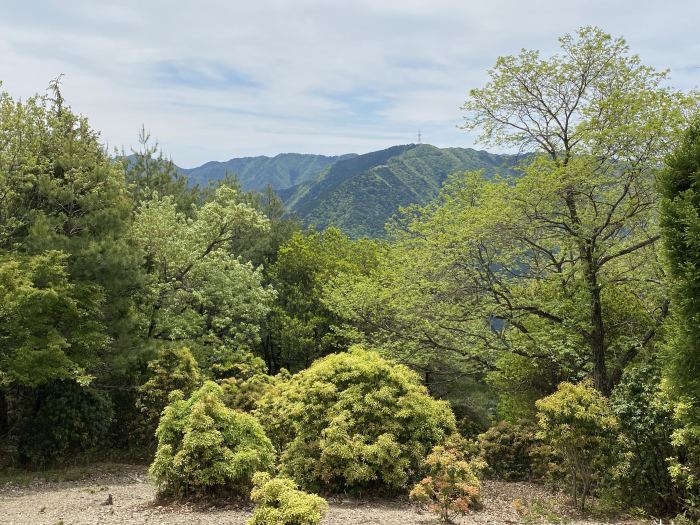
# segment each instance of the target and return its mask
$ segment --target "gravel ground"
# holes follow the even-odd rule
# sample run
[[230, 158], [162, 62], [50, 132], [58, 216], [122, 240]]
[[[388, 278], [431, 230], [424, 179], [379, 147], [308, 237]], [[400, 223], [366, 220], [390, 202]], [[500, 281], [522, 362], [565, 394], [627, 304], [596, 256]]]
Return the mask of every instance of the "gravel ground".
[[[244, 507], [205, 508], [182, 505], [159, 506], [153, 501], [155, 492], [142, 467], [124, 466], [118, 474], [94, 472], [86, 480], [69, 482], [35, 482], [23, 487], [9, 484], [0, 487], [0, 525], [144, 525], [245, 525], [252, 509]], [[484, 487], [484, 509], [459, 520], [463, 524], [490, 525], [529, 523], [552, 521], [552, 516], [561, 516], [569, 524], [595, 524], [566, 514], [566, 507], [562, 500], [541, 487], [525, 483], [485, 482]], [[330, 510], [323, 523], [327, 525], [358, 525], [362, 524], [405, 525], [434, 525], [439, 522], [433, 515], [404, 501], [334, 499], [330, 499]], [[114, 505], [103, 505], [111, 493]], [[537, 509], [533, 515], [531, 508]]]

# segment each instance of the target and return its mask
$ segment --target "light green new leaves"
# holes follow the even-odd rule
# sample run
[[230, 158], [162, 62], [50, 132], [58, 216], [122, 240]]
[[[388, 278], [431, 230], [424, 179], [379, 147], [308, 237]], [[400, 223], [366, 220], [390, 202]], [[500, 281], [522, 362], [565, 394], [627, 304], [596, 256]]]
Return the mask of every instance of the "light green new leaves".
[[192, 219], [177, 212], [175, 201], [169, 196], [144, 202], [137, 213], [132, 234], [135, 242], [142, 251], [150, 282], [140, 305], [144, 329], [150, 338], [177, 340], [197, 340], [200, 344], [217, 346], [225, 343], [240, 348], [249, 347], [257, 340], [260, 323], [268, 311], [275, 292], [262, 285], [261, 269], [256, 269], [230, 254], [229, 245], [236, 236], [245, 233], [267, 231], [267, 219], [247, 205], [240, 202], [234, 189], [223, 186], [217, 190], [215, 199], [192, 211]]

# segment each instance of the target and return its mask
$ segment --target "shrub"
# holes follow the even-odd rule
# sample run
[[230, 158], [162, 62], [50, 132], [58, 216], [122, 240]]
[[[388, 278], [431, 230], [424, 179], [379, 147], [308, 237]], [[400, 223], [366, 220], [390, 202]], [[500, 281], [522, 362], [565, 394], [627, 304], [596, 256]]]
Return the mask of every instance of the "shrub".
[[430, 505], [430, 509], [438, 514], [442, 522], [449, 522], [458, 514], [463, 515], [473, 508], [478, 508], [480, 504], [480, 485], [478, 474], [484, 463], [479, 460], [467, 460], [463, 451], [465, 444], [461, 438], [453, 438], [447, 444], [435, 446], [426, 459], [428, 475], [414, 487], [410, 494], [412, 500]]
[[277, 445], [284, 451], [281, 458], [281, 471], [306, 487], [324, 486], [329, 490], [401, 489], [419, 476], [425, 456], [437, 444], [441, 443], [455, 431], [455, 420], [448, 403], [431, 398], [415, 373], [403, 366], [394, 364], [380, 357], [377, 353], [355, 346], [348, 353], [331, 355], [315, 362], [310, 368], [299, 373], [264, 396], [255, 412], [263, 415], [263, 422], [278, 441]]
[[612, 409], [619, 421], [621, 436], [616, 445], [620, 461], [614, 471], [615, 476], [612, 496], [626, 505], [642, 509], [654, 515], [673, 515], [680, 509], [680, 495], [669, 473], [669, 459], [675, 455], [671, 436], [678, 425], [673, 419], [673, 405], [661, 391], [659, 367], [654, 360], [626, 369], [622, 379], [610, 399]]
[[540, 431], [537, 435], [551, 445], [561, 458], [568, 473], [574, 502], [581, 510], [585, 510], [586, 499], [609, 466], [609, 456], [612, 446], [614, 431], [618, 428], [618, 423], [605, 397], [593, 387], [589, 380], [575, 385], [567, 382], [561, 383], [555, 393], [536, 402]]
[[537, 444], [535, 435], [536, 431], [535, 426], [527, 422], [512, 423], [505, 421], [501, 421], [479, 436], [479, 445], [481, 456], [485, 461], [487, 465], [486, 473], [495, 478], [510, 481], [528, 480], [533, 477], [533, 451]]
[[258, 505], [249, 520], [247, 525], [318, 525], [327, 511], [328, 505], [324, 499], [314, 494], [309, 494], [300, 490], [294, 481], [283, 477], [271, 478], [267, 472], [257, 472], [253, 478], [253, 489], [251, 495], [252, 501]]
[[291, 377], [286, 369], [282, 369], [279, 374], [272, 376], [262, 373], [258, 373], [248, 378], [227, 378], [217, 382], [222, 386], [224, 393], [223, 401], [226, 405], [232, 408], [248, 412], [254, 410], [257, 406], [259, 401], [266, 393], [279, 386], [282, 382], [287, 381]]
[[203, 496], [229, 494], [247, 494], [253, 474], [257, 471], [271, 470], [274, 466], [275, 454], [271, 443], [258, 421], [253, 416], [229, 409], [222, 402], [222, 388], [209, 380], [186, 401], [177, 390], [173, 395], [173, 401], [165, 410], [157, 430], [158, 446], [150, 471], [158, 486], [159, 494], [177, 497]]
[[151, 442], [163, 409], [167, 406], [170, 393], [178, 389], [184, 396], [188, 396], [201, 384], [202, 378], [197, 362], [188, 348], [167, 346], [161, 349], [156, 358], [149, 362], [148, 366], [151, 376], [139, 389], [136, 405], [145, 418], [143, 432], [146, 444]]
[[55, 381], [39, 388], [30, 394], [32, 414], [26, 414], [19, 425], [18, 440], [18, 454], [20, 463], [35, 467], [64, 463], [79, 453], [87, 452], [104, 445], [113, 415], [112, 406], [108, 398], [93, 388], [82, 386], [72, 381]]

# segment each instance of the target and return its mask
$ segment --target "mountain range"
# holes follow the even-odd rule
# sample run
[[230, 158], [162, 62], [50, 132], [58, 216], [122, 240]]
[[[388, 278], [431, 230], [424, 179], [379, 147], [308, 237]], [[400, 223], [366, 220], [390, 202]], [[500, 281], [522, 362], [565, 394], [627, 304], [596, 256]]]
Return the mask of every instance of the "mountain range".
[[425, 204], [434, 198], [449, 175], [458, 171], [483, 170], [486, 176], [512, 173], [523, 156], [494, 154], [469, 148], [440, 148], [426, 144], [407, 144], [360, 155], [352, 154], [338, 156], [286, 153], [271, 157], [261, 156], [257, 157], [235, 158], [225, 162], [208, 162], [199, 167], [181, 170], [188, 178], [190, 184], [206, 185], [210, 181], [223, 179], [227, 174], [236, 174], [244, 190], [262, 190], [269, 184], [282, 199], [288, 212], [297, 215], [307, 224], [322, 228], [337, 226], [353, 237], [382, 237], [387, 220], [401, 207], [413, 204]]

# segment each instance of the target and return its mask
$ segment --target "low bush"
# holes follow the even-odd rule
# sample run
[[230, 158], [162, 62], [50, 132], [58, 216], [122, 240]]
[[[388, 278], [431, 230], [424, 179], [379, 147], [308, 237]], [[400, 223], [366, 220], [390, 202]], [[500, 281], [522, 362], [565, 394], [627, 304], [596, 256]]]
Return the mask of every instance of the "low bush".
[[32, 404], [30, 412], [22, 416], [17, 435], [19, 462], [25, 466], [42, 467], [67, 463], [76, 456], [104, 446], [113, 415], [112, 406], [108, 398], [92, 387], [82, 386], [73, 381], [55, 381], [31, 391], [26, 396], [25, 405]]
[[273, 447], [259, 423], [253, 416], [227, 408], [222, 401], [223, 392], [218, 384], [208, 381], [186, 401], [178, 391], [174, 392], [172, 402], [165, 410], [157, 430], [158, 446], [155, 459], [150, 468], [150, 472], [156, 482], [161, 495], [181, 498], [226, 495], [242, 495], [248, 493], [253, 475], [256, 471], [269, 471], [274, 467], [275, 455]]
[[535, 426], [525, 421], [514, 423], [501, 421], [479, 436], [479, 445], [481, 457], [485, 460], [487, 467], [485, 473], [491, 477], [508, 481], [519, 481], [531, 479], [534, 475], [533, 468], [533, 455], [534, 449], [537, 445]]
[[414, 487], [410, 493], [410, 498], [415, 501], [429, 505], [431, 510], [437, 514], [443, 522], [451, 522], [456, 515], [464, 515], [471, 509], [480, 508], [480, 483], [478, 477], [480, 471], [484, 465], [482, 461], [477, 459], [467, 460], [464, 450], [465, 444], [462, 438], [453, 438], [444, 445], [435, 446], [426, 459], [427, 476]]
[[618, 422], [613, 413], [606, 398], [592, 386], [590, 380], [577, 384], [562, 382], [554, 394], [537, 401], [539, 429], [538, 436], [551, 446], [561, 458], [567, 472], [574, 502], [581, 510], [585, 510], [586, 498], [590, 496], [597, 483], [609, 473], [614, 436], [618, 428]]
[[419, 479], [425, 457], [432, 447], [442, 442], [455, 431], [455, 420], [448, 403], [431, 398], [417, 375], [407, 368], [384, 359], [374, 352], [356, 346], [347, 353], [331, 355], [320, 360], [268, 393], [262, 398], [256, 411], [282, 451], [281, 471], [307, 488], [320, 487], [332, 491], [397, 490], [406, 488], [411, 480]]
[[317, 495], [301, 491], [293, 480], [281, 477], [273, 478], [266, 472], [257, 472], [253, 478], [253, 489], [251, 493], [251, 499], [257, 505], [247, 525], [318, 525], [327, 511], [328, 505], [326, 501]]

